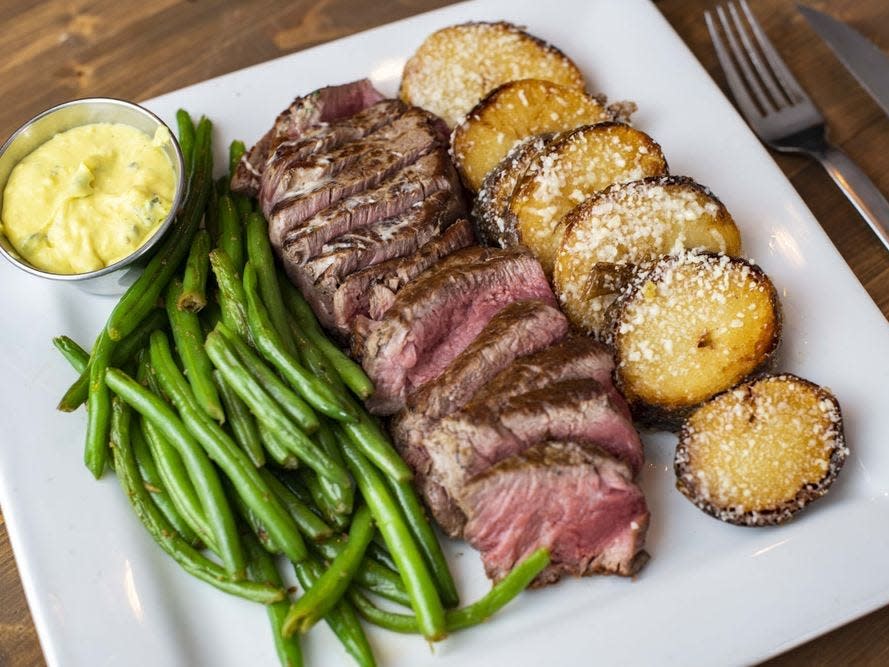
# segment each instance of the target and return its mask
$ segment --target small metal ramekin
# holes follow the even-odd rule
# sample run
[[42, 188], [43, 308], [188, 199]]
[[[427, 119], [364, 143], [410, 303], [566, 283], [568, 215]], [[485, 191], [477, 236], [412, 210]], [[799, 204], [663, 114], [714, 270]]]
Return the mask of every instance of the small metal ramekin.
[[[58, 133], [82, 125], [101, 122], [126, 124], [153, 136], [158, 127], [166, 125], [155, 114], [132, 102], [110, 98], [87, 98], [66, 102], [42, 112], [17, 129], [0, 148], [0, 210], [2, 210], [2, 197], [12, 170], [23, 158]], [[37, 269], [20, 256], [4, 234], [0, 231], [0, 254], [21, 270], [43, 278], [73, 283], [87, 292], [105, 295], [121, 294], [135, 281], [177, 215], [185, 197], [187, 185], [183, 157], [175, 135], [170, 131], [171, 141], [164, 145], [173, 167], [176, 180], [176, 189], [169, 214], [150, 238], [130, 255], [102, 269], [80, 274], [57, 274]]]

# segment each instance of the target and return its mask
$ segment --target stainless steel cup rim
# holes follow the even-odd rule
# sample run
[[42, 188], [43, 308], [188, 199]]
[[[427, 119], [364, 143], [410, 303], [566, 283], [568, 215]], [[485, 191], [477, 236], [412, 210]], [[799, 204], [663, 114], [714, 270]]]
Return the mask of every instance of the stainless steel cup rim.
[[[178, 164], [176, 188], [170, 211], [153, 235], [132, 253], [112, 264], [91, 272], [72, 274], [53, 273], [36, 268], [22, 258], [17, 257], [0, 244], [0, 253], [10, 262], [18, 268], [28, 273], [39, 277], [68, 282], [86, 281], [111, 274], [137, 261], [151, 251], [165, 235], [175, 219], [183, 203], [186, 194], [187, 180], [184, 161], [180, 146], [174, 132], [155, 114], [146, 108], [134, 102], [110, 97], [92, 97], [70, 100], [47, 109], [36, 115], [17, 128], [0, 147], [0, 156], [4, 155], [19, 137], [40, 120], [63, 109], [77, 105], [106, 104], [118, 105], [130, 109], [148, 117], [169, 131], [174, 151]], [[6, 188], [4, 182], [0, 187]]]

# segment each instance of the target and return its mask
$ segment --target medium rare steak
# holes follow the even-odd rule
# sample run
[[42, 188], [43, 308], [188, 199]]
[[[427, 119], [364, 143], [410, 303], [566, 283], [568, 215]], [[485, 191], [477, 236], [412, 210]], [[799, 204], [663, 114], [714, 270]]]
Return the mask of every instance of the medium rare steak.
[[596, 448], [572, 442], [549, 441], [537, 444], [491, 467], [467, 484], [463, 492], [463, 506], [468, 508], [464, 537], [481, 552], [486, 571], [491, 579], [500, 579], [518, 562], [540, 547], [549, 547], [552, 564], [535, 579], [535, 585], [543, 585], [557, 580], [564, 574], [579, 576], [593, 573], [634, 574], [649, 557], [642, 549], [650, 515], [642, 491], [634, 484], [628, 467]]
[[270, 155], [265, 164], [259, 197], [261, 206], [266, 199], [263, 193], [275, 192], [282, 178], [290, 173], [289, 169], [319, 154], [328, 153], [347, 144], [361, 139], [392, 122], [406, 112], [407, 106], [399, 100], [385, 99], [347, 118], [322, 125], [313, 133], [293, 139], [282, 141]]
[[395, 303], [379, 321], [371, 322], [368, 335], [362, 342], [360, 355], [364, 368], [375, 385], [375, 393], [367, 400], [368, 409], [378, 414], [392, 414], [403, 407], [408, 396], [441, 373], [460, 352], [468, 346], [494, 315], [507, 305], [517, 300], [538, 299], [554, 306], [555, 300], [542, 269], [534, 257], [522, 249], [498, 250], [490, 249], [484, 260], [468, 264], [459, 264], [440, 271], [431, 270], [403, 288], [396, 297]]
[[611, 402], [607, 390], [596, 381], [588, 379], [573, 379], [555, 383], [505, 399], [494, 405], [474, 399], [459, 412], [441, 421], [434, 431], [426, 437], [426, 447], [438, 477], [444, 481], [446, 488], [458, 487], [465, 479], [481, 472], [491, 465], [531, 445], [546, 439], [564, 439], [597, 445], [610, 454], [627, 463], [635, 474], [643, 463], [643, 450], [641, 440], [632, 425]]
[[519, 359], [485, 385], [474, 398], [475, 403], [483, 403], [494, 411], [509, 398], [559, 382], [575, 379], [594, 379], [605, 389], [613, 406], [630, 421], [630, 412], [625, 400], [612, 384], [612, 374], [615, 366], [609, 348], [587, 336], [572, 335], [547, 348]]
[[453, 222], [464, 210], [461, 202], [448, 191], [441, 191], [415, 204], [404, 212], [336, 238], [322, 247], [322, 253], [302, 265], [284, 260], [288, 275], [300, 288], [324, 327], [334, 328], [333, 307], [333, 296], [342, 279], [355, 271], [394, 258], [402, 257], [412, 253]]
[[344, 335], [349, 333], [352, 323], [356, 316], [369, 316], [371, 290], [387, 293], [391, 305], [398, 291], [405, 285], [444, 257], [473, 243], [475, 239], [472, 227], [468, 220], [462, 219], [451, 225], [439, 236], [435, 237], [422, 246], [417, 252], [403, 258], [393, 259], [353, 273], [343, 280], [333, 296], [333, 310], [334, 326], [337, 331]]
[[308, 136], [323, 130], [326, 123], [351, 116], [384, 99], [366, 78], [358, 81], [341, 85], [324, 87], [309, 94], [295, 99], [293, 103], [277, 117], [273, 126], [242, 158], [237, 166], [231, 182], [231, 190], [253, 196], [258, 194], [261, 178], [267, 160], [281, 142]]
[[[320, 211], [347, 197], [375, 187], [424, 155], [443, 145], [436, 119], [426, 112], [412, 108], [389, 125], [360, 141], [347, 144], [333, 153], [314, 156], [308, 160], [291, 167], [281, 176], [277, 190], [273, 194], [263, 190], [262, 207], [269, 220], [271, 242], [277, 248], [281, 249], [285, 236]], [[322, 244], [339, 234], [335, 233], [322, 240]]]

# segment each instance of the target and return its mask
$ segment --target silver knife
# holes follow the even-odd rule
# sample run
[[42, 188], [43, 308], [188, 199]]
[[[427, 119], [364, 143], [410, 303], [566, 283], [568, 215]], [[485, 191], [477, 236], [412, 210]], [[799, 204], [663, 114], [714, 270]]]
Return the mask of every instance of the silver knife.
[[849, 26], [825, 14], [806, 6], [797, 5], [798, 9], [812, 27], [825, 41], [846, 68], [881, 107], [885, 113], [889, 116], [889, 57], [868, 39]]

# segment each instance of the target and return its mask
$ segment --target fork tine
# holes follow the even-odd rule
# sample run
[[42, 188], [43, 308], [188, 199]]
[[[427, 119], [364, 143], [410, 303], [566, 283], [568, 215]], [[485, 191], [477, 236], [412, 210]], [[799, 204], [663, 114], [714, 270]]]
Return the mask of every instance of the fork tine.
[[716, 27], [710, 11], [705, 11], [705, 22], [721, 66], [736, 101], [749, 123], [763, 115], [755, 104], [740, 76], [731, 57], [722, 40]]
[[771, 70], [762, 60], [758, 51], [754, 46], [737, 10], [735, 2], [729, 2], [727, 6], [740, 40], [759, 78], [767, 89], [772, 101], [778, 109], [793, 101], [781, 91]]
[[763, 113], [767, 114], [774, 109], [774, 105], [767, 98], [758, 80], [752, 70], [748, 59], [736, 40], [734, 33], [723, 6], [721, 5], [716, 8], [717, 15], [733, 56], [739, 67], [748, 87], [753, 93]]
[[806, 102], [811, 103], [811, 101], [788, 68], [762, 29], [745, 0], [740, 0], [740, 4], [755, 37], [772, 70], [775, 74], [788, 98], [793, 102]]

